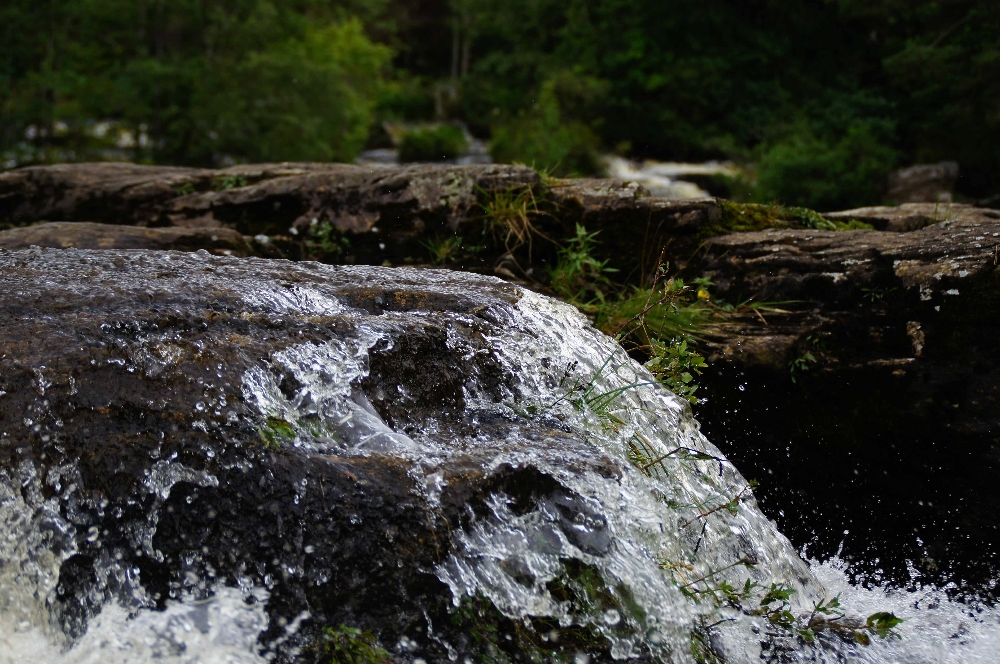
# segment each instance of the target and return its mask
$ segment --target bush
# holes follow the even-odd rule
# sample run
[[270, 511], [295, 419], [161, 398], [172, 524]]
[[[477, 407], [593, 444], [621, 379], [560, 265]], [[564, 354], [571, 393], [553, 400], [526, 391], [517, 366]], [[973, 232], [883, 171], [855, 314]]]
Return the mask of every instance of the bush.
[[[599, 154], [600, 141], [596, 133], [583, 122], [566, 117], [560, 98], [570, 95], [575, 99], [599, 94], [599, 86], [595, 83], [587, 87], [571, 77], [564, 76], [550, 79], [543, 84], [537, 103], [529, 110], [494, 128], [490, 151], [494, 161], [505, 163], [524, 163], [556, 175], [566, 176], [599, 175], [603, 170]], [[569, 91], [567, 81], [577, 84]]]
[[405, 163], [412, 162], [441, 161], [452, 159], [464, 153], [467, 148], [467, 141], [462, 130], [452, 125], [445, 124], [436, 127], [422, 128], [408, 131], [403, 134], [398, 147], [400, 161]]
[[820, 210], [842, 209], [878, 204], [884, 192], [887, 174], [896, 165], [897, 153], [887, 142], [876, 122], [859, 121], [850, 125], [840, 139], [820, 138], [808, 129], [800, 130], [765, 147], [757, 165], [758, 177], [754, 198], [759, 201], [779, 201], [784, 204]]
[[228, 154], [255, 161], [352, 161], [365, 144], [383, 74], [390, 62], [391, 50], [368, 40], [360, 21], [354, 20], [307, 28], [302, 36], [281, 41], [245, 55], [232, 69], [213, 71], [214, 84], [206, 85], [197, 96], [191, 114], [193, 120], [211, 129], [209, 151], [215, 154]]

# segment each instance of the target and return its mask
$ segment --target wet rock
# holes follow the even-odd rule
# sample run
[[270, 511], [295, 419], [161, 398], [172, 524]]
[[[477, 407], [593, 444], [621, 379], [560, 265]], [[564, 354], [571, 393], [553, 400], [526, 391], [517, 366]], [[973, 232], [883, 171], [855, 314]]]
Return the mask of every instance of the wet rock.
[[886, 198], [897, 203], [926, 202], [951, 202], [954, 186], [959, 174], [958, 162], [946, 161], [935, 164], [920, 164], [901, 169], [889, 174]]
[[[917, 228], [911, 232], [831, 231], [776, 229], [750, 233], [735, 233], [710, 240], [699, 269], [714, 279], [723, 297], [753, 292], [759, 300], [792, 300], [807, 304], [809, 313], [797, 316], [790, 335], [781, 334], [773, 357], [781, 358], [781, 348], [831, 319], [839, 321], [876, 318], [891, 308], [894, 313], [912, 319], [947, 320], [947, 315], [939, 315], [940, 308], [952, 306], [963, 292], [973, 291], [996, 271], [996, 251], [1000, 241], [1000, 213], [961, 205], [941, 209], [940, 215], [948, 219], [927, 225], [933, 206], [913, 205], [902, 208], [869, 208], [838, 213], [838, 217], [882, 222], [887, 227]], [[749, 320], [744, 336], [771, 336], [771, 326]], [[869, 344], [865, 359], [876, 359], [883, 350], [881, 343]], [[746, 362], [754, 362], [753, 353], [744, 348], [740, 352]], [[905, 357], [912, 357], [917, 351], [904, 344]], [[727, 345], [723, 353], [737, 352], [733, 345]], [[882, 336], [887, 339], [899, 336], [888, 331]], [[893, 358], [899, 353], [884, 349]]]
[[205, 250], [212, 254], [242, 257], [261, 255], [261, 250], [255, 247], [259, 242], [241, 235], [234, 230], [226, 228], [147, 228], [85, 222], [49, 222], [0, 232], [0, 247], [10, 250], [26, 249], [32, 246], [59, 248], [98, 249], [145, 249], [191, 251]]
[[[663, 647], [686, 648], [699, 610], [660, 567], [661, 555], [691, 562], [695, 574], [753, 575], [790, 584], [808, 601], [820, 591], [803, 562], [755, 508], [745, 480], [700, 435], [687, 410], [624, 357], [607, 370], [615, 342], [594, 331], [571, 309], [491, 277], [431, 270], [352, 267], [174, 252], [35, 249], [0, 253], [0, 486], [30, 507], [44, 534], [36, 557], [59, 570], [45, 605], [70, 636], [80, 636], [95, 613], [113, 599], [132, 611], [210, 595], [221, 585], [247, 589], [246, 601], [265, 601], [270, 623], [260, 642], [281, 661], [316, 661], [315, 641], [324, 626], [348, 625], [373, 632], [398, 658], [434, 661], [491, 653], [513, 658], [587, 656], [609, 662], [624, 652], [637, 661], [659, 661]], [[591, 391], [622, 393], [615, 421], [641, 428], [651, 454], [681, 446], [713, 455], [704, 460], [666, 460], [648, 477], [628, 461], [623, 430], [596, 425], [568, 390], [590, 380]], [[702, 515], [696, 502], [735, 500], [739, 507]], [[654, 624], [658, 641], [645, 638]], [[745, 560], [761, 561], [746, 572]]]

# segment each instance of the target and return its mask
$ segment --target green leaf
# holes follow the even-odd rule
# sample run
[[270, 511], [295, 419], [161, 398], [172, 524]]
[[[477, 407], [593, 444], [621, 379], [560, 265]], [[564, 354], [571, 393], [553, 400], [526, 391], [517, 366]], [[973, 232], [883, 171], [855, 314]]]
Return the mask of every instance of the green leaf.
[[901, 624], [903, 620], [892, 613], [886, 612], [880, 612], [871, 615], [867, 618], [866, 623], [867, 628], [883, 639], [893, 636], [899, 636], [892, 630], [897, 626]]

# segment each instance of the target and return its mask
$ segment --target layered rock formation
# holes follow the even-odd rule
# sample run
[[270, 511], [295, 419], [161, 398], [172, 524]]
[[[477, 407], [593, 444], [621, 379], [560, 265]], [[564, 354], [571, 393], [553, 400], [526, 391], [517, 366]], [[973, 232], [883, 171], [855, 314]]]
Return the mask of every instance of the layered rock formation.
[[[669, 241], [678, 247], [691, 245], [700, 226], [718, 218], [718, 211], [711, 202], [670, 201], [652, 198], [640, 185], [614, 180], [551, 180], [543, 184], [536, 171], [520, 166], [491, 165], [462, 167], [430, 165], [372, 168], [342, 164], [264, 164], [236, 166], [219, 170], [139, 166], [131, 164], [103, 163], [31, 167], [0, 174], [0, 226], [13, 227], [45, 221], [88, 221], [109, 224], [199, 229], [230, 228], [248, 237], [267, 238], [268, 246], [291, 258], [321, 258], [341, 263], [376, 264], [430, 263], [427, 245], [439, 237], [459, 234], [471, 245], [484, 245], [486, 239], [505, 234], [504, 221], [488, 210], [497, 195], [507, 196], [499, 216], [530, 212], [541, 232], [557, 240], [572, 234], [576, 222], [601, 229], [613, 263], [631, 273], [638, 250], [653, 271], [661, 246]], [[507, 248], [500, 244], [464, 258], [460, 267], [489, 270]], [[539, 246], [538, 260], [552, 260], [554, 253], [551, 247]], [[532, 193], [514, 201], [525, 190]]]

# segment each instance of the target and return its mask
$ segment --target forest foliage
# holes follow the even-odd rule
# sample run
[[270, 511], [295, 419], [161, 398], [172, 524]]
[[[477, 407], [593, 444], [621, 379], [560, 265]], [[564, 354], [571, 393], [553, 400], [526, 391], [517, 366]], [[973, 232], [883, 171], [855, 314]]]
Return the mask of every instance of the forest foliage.
[[880, 201], [887, 171], [901, 165], [950, 159], [961, 163], [960, 193], [981, 198], [1000, 192], [1000, 4], [991, 0], [68, 0], [8, 0], [0, 6], [0, 147], [7, 165], [68, 159], [127, 158], [145, 162], [206, 165], [265, 160], [352, 160], [361, 149], [386, 144], [382, 122], [462, 121], [474, 135], [491, 139], [495, 158], [532, 164], [557, 174], [585, 174], [599, 170], [598, 152], [678, 160], [731, 159], [753, 165], [755, 198], [825, 209]]

